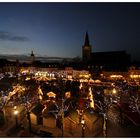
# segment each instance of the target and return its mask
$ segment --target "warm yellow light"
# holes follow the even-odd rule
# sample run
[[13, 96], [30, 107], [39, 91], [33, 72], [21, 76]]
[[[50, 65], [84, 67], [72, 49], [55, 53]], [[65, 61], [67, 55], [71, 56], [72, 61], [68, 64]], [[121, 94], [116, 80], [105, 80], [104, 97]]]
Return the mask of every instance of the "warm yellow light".
[[89, 79], [91, 76], [91, 74], [80, 74], [79, 76], [80, 78], [84, 78]]
[[112, 90], [113, 95], [114, 94], [118, 93], [117, 92], [115, 88]]
[[71, 97], [71, 93], [70, 92], [66, 92], [65, 95], [66, 98], [70, 98]]
[[68, 77], [68, 79], [72, 79], [72, 75], [68, 75], [67, 79]]
[[130, 75], [130, 78], [140, 78], [140, 75], [135, 75], [137, 74], [133, 75]]
[[120, 75], [110, 75], [110, 78], [122, 78], [124, 76]]
[[47, 96], [49, 96], [49, 99], [51, 97], [55, 98], [56, 96], [56, 94], [52, 92], [47, 93]]
[[39, 99], [42, 100], [43, 99], [41, 95], [39, 95]]
[[18, 113], [17, 109], [16, 111], [15, 109], [14, 114], [17, 115]]
[[81, 120], [81, 124], [85, 124], [85, 121], [83, 120]]
[[91, 108], [94, 108], [94, 103], [92, 91], [90, 86], [89, 90], [89, 93], [90, 105]]
[[96, 83], [101, 83], [101, 81], [97, 79], [98, 80], [93, 81]]
[[18, 109], [17, 108], [17, 106], [14, 106], [14, 110]]
[[103, 74], [100, 74], [100, 76], [103, 76]]
[[82, 86], [82, 81], [80, 80], [81, 83], [80, 84], [79, 88], [82, 89], [83, 85]]
[[28, 76], [25, 80], [27, 81], [31, 79], [29, 78]]

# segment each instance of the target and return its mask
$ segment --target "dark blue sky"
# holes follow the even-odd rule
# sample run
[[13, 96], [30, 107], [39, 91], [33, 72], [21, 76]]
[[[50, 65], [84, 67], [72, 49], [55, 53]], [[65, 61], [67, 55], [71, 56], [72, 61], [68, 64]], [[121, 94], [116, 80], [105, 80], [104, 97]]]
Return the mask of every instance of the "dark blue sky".
[[92, 52], [106, 51], [110, 51], [125, 50], [132, 55], [133, 58], [140, 58], [139, 54], [140, 50], [140, 3], [10, 3], [0, 3], [0, 54], [29, 54], [33, 49], [36, 55], [56, 56], [65, 57], [72, 57], [81, 56], [81, 48], [84, 43], [85, 32], [88, 31], [91, 45], [92, 45]]

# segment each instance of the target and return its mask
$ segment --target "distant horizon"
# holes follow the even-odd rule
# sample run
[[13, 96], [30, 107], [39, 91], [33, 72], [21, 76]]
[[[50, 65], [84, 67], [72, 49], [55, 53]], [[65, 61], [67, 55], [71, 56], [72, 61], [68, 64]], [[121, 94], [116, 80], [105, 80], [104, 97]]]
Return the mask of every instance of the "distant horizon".
[[[15, 56], [13, 55], [17, 56], [21, 55], [30, 56], [31, 55], [31, 51], [30, 53], [18, 53], [12, 54], [0, 53], [0, 55]], [[57, 57], [64, 58], [61, 56], [51, 56], [47, 55], [39, 54], [33, 51], [33, 52], [36, 58], [37, 57]], [[125, 50], [115, 50], [113, 51], [102, 51], [92, 52], [93, 53], [97, 53], [108, 52], [112, 52], [125, 51], [128, 55], [129, 53]], [[82, 58], [82, 56], [75, 56], [73, 57], [68, 57], [69, 58], [74, 58], [78, 57]], [[66, 57], [66, 58], [67, 58], [67, 57]]]
[[[36, 58], [43, 58], [41, 59], [45, 58], [54, 59], [59, 59], [57, 60], [62, 59], [69, 59], [80, 58], [82, 61], [82, 57], [78, 56], [72, 57], [68, 57], [54, 56], [50, 56], [38, 54], [37, 55], [34, 51], [35, 57]], [[14, 60], [14, 57], [19, 57], [20, 59], [21, 55], [23, 57], [29, 58], [31, 54], [32, 53], [26, 53], [24, 54], [0, 54], [0, 57], [12, 57]], [[111, 52], [115, 52], [124, 51], [129, 55], [130, 55], [131, 60], [132, 62], [136, 61], [140, 61], [139, 59], [133, 59], [129, 53], [125, 50], [118, 50], [116, 51], [109, 51], [95, 52], [91, 52], [94, 53], [100, 53]], [[22, 57], [21, 59], [23, 59]]]

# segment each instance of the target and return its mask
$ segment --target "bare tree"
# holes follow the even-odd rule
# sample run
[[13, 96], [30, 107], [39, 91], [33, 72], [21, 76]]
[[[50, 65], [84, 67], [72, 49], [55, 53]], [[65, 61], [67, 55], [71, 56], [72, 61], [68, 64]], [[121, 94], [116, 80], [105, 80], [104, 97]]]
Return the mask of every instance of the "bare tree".
[[136, 96], [131, 96], [130, 101], [130, 106], [129, 106], [132, 110], [134, 112], [138, 112], [140, 115], [140, 95], [138, 94], [134, 95]]
[[106, 97], [105, 95], [100, 95], [102, 96], [102, 100], [95, 100], [95, 105], [97, 108], [99, 112], [100, 115], [101, 113], [103, 120], [103, 133], [104, 137], [107, 137], [107, 128], [108, 116], [107, 112], [108, 114], [108, 109], [111, 105], [112, 103], [110, 97]]

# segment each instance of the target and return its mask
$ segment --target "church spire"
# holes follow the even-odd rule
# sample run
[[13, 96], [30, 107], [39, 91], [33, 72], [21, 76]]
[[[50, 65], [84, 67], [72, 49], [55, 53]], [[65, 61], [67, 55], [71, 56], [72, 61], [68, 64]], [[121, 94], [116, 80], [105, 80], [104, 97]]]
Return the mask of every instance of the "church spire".
[[30, 54], [31, 59], [31, 63], [33, 63], [35, 60], [35, 56], [33, 51], [31, 51], [31, 56]]
[[34, 56], [33, 49], [31, 52], [31, 56]]
[[82, 53], [83, 61], [89, 61], [91, 57], [92, 48], [91, 47], [90, 42], [89, 44], [89, 39], [88, 32], [86, 32], [84, 45], [82, 47]]
[[85, 41], [84, 47], [85, 46], [90, 46], [89, 39], [88, 32], [86, 32]]

